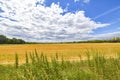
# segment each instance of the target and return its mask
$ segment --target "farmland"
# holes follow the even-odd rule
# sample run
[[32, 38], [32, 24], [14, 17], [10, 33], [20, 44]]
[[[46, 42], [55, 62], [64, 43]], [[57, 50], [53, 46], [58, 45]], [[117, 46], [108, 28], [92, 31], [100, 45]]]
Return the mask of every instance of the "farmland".
[[79, 60], [79, 55], [81, 55], [83, 60], [84, 58], [85, 60], [86, 52], [89, 52], [91, 56], [92, 55], [93, 55], [97, 53], [101, 55], [105, 55], [107, 57], [111, 57], [109, 56], [115, 57], [116, 55], [116, 54], [120, 53], [120, 43], [79, 43], [81, 44], [75, 43], [77, 44], [30, 44], [14, 45], [8, 44], [10, 45], [4, 44], [5, 45], [0, 45], [0, 64], [10, 64], [12, 63], [13, 65], [15, 57], [15, 53], [17, 53], [19, 56], [20, 63], [24, 63], [25, 61], [25, 53], [33, 53], [35, 50], [36, 49], [38, 53], [39, 54], [43, 53], [44, 54], [48, 57], [51, 57], [56, 55], [56, 52], [60, 58], [61, 57], [63, 56], [66, 60], [71, 60], [69, 61], [75, 60]]
[[118, 43], [81, 43], [79, 44], [34, 44], [14, 45], [0, 45], [0, 80], [119, 80], [120, 78], [120, 44]]

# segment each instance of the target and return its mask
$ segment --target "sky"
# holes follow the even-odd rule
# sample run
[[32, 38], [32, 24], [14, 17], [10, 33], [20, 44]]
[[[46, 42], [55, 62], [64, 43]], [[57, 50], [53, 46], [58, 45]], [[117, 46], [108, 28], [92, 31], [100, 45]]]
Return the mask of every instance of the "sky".
[[87, 40], [100, 39], [107, 39], [120, 36], [120, 0], [0, 0], [0, 35], [4, 35], [10, 38], [20, 38], [26, 41], [33, 42], [62, 42]]

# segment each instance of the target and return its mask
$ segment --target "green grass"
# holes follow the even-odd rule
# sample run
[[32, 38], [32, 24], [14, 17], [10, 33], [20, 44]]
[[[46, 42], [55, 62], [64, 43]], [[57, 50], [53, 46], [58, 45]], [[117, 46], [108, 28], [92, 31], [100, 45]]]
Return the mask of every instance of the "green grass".
[[51, 60], [48, 60], [46, 56], [42, 54], [40, 55], [39, 56], [36, 50], [33, 54], [32, 52], [29, 56], [26, 52], [26, 62], [25, 64], [19, 65], [19, 55], [15, 54], [15, 65], [0, 65], [0, 80], [120, 80], [120, 55], [117, 55], [116, 58], [106, 58], [103, 56], [97, 55], [99, 54], [94, 55], [92, 59], [91, 60], [91, 55], [90, 57], [89, 53], [86, 54], [87, 58], [86, 60], [82, 60], [80, 56], [80, 61], [65, 61], [63, 57], [58, 57], [57, 53], [56, 56], [51, 58]]

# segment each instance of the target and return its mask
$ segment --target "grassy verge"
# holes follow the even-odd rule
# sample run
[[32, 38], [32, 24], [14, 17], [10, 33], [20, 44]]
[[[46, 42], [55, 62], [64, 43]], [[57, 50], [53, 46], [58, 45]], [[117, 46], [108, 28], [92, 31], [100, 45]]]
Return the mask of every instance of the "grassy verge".
[[[36, 51], [32, 54], [29, 54], [29, 56], [26, 52], [26, 63], [22, 65], [19, 65], [19, 55], [15, 54], [15, 65], [0, 65], [0, 80], [120, 80], [120, 55], [117, 55], [116, 58], [107, 58], [107, 60], [104, 56], [94, 55], [92, 59], [90, 59], [90, 56], [88, 52], [87, 55], [87, 60], [82, 60], [80, 56], [80, 61], [65, 61], [64, 58], [59, 58], [57, 54], [56, 55], [56, 56], [51, 58], [51, 61], [48, 60], [46, 56], [42, 54], [40, 56]], [[59, 61], [60, 60], [62, 61]]]

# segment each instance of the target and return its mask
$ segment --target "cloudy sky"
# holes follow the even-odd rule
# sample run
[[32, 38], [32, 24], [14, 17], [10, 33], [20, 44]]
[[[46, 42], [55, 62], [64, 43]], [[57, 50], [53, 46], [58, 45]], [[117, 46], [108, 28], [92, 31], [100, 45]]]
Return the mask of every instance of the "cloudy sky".
[[27, 41], [38, 42], [52, 42], [71, 41], [89, 40], [94, 39], [105, 39], [113, 37], [120, 36], [120, 0], [0, 0], [0, 34], [4, 35], [10, 38], [14, 37], [23, 39]]

